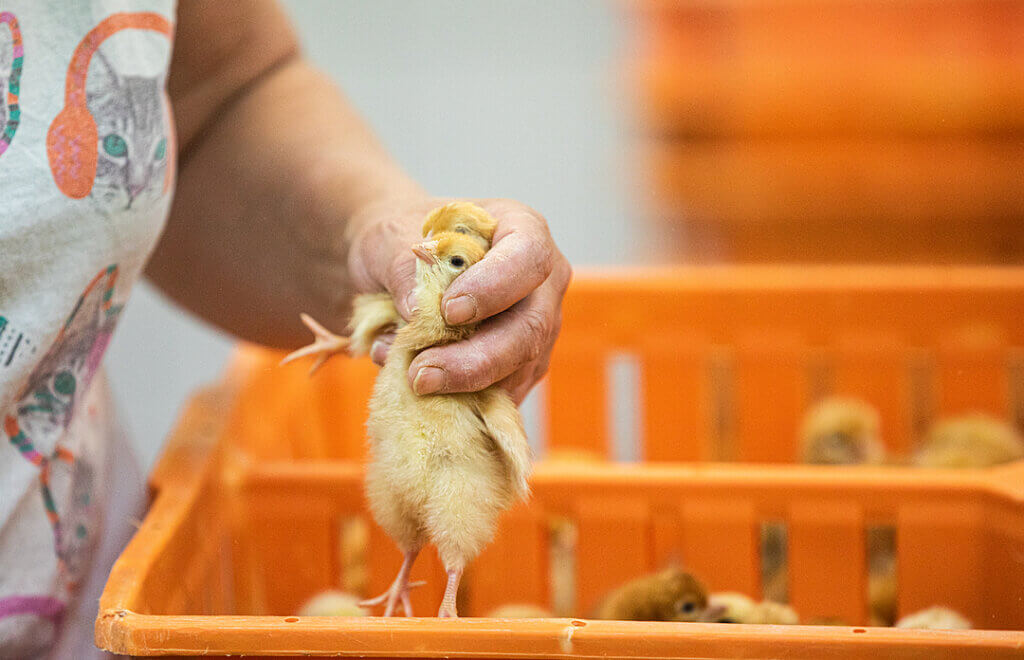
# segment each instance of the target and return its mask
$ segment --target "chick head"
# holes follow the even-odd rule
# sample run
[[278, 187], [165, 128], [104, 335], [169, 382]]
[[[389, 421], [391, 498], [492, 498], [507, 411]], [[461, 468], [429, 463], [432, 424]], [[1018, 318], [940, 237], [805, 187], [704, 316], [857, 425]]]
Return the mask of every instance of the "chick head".
[[483, 209], [475, 204], [468, 202], [452, 202], [434, 210], [426, 217], [422, 230], [423, 236], [429, 238], [436, 237], [439, 233], [450, 232], [470, 236], [485, 248], [489, 248], [498, 222]]
[[980, 468], [1004, 463], [1024, 458], [1024, 440], [1010, 424], [983, 414], [972, 414], [940, 421], [931, 428], [921, 448], [914, 457], [914, 464], [923, 467], [946, 468]]
[[430, 240], [415, 245], [411, 248], [418, 258], [416, 265], [416, 279], [418, 284], [443, 291], [460, 275], [471, 266], [482, 259], [487, 250], [473, 237], [453, 232], [444, 232], [436, 235]]
[[673, 567], [665, 570], [658, 575], [649, 596], [658, 613], [657, 620], [668, 621], [694, 622], [701, 620], [707, 607], [707, 593], [703, 585], [692, 575], [678, 568]]
[[851, 464], [878, 464], [884, 461], [884, 450], [879, 438], [879, 416], [875, 409], [863, 401], [849, 398], [831, 397], [816, 404], [805, 417], [801, 432], [801, 458], [803, 463], [836, 465]]

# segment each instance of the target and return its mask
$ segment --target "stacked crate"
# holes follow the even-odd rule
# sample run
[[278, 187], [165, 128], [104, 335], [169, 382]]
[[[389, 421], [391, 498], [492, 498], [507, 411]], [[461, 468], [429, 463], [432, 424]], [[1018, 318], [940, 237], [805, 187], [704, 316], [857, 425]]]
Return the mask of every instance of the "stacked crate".
[[1014, 263], [1024, 257], [1024, 5], [1016, 0], [652, 0], [639, 3], [639, 42], [634, 72], [639, 91], [639, 119], [643, 128], [643, 177], [659, 220], [685, 229], [675, 256], [695, 260], [965, 263]]

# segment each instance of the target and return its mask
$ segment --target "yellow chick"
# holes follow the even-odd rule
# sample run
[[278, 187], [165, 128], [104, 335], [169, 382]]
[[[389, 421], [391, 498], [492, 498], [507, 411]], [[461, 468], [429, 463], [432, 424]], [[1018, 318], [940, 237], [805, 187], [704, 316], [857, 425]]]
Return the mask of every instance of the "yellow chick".
[[426, 239], [443, 232], [453, 232], [470, 236], [475, 240], [485, 249], [489, 249], [497, 224], [496, 220], [480, 207], [470, 202], [453, 202], [436, 209], [427, 216], [421, 232]]
[[420, 549], [428, 540], [436, 546], [448, 574], [448, 582], [438, 616], [457, 617], [456, 596], [464, 567], [491, 540], [498, 514], [529, 494], [527, 481], [530, 471], [530, 453], [519, 412], [505, 391], [495, 386], [476, 393], [417, 396], [409, 386], [406, 374], [415, 355], [429, 346], [463, 340], [473, 333], [475, 326], [447, 326], [440, 311], [441, 296], [453, 280], [484, 256], [485, 250], [474, 239], [455, 233], [441, 233], [413, 248], [417, 256], [416, 297], [419, 310], [411, 323], [400, 329], [374, 387], [367, 424], [372, 452], [366, 479], [368, 502], [375, 519], [396, 542], [406, 558], [390, 590], [366, 604], [386, 603], [387, 616], [401, 599], [408, 615], [408, 573]]
[[707, 612], [707, 593], [703, 585], [692, 575], [674, 567], [655, 574], [643, 576], [626, 583], [609, 594], [597, 608], [594, 618], [612, 620], [657, 621], [677, 621], [686, 622], [705, 621], [716, 616], [719, 612]]
[[708, 613], [717, 614], [713, 619], [704, 618], [719, 623], [794, 625], [799, 624], [799, 618], [796, 612], [789, 606], [771, 601], [763, 601], [759, 603], [743, 594], [735, 592], [718, 592], [710, 595], [708, 599]]
[[299, 611], [299, 616], [329, 616], [362, 617], [369, 616], [369, 611], [359, 606], [360, 598], [352, 594], [339, 591], [330, 590], [319, 593], [304, 604]]
[[485, 615], [489, 618], [551, 618], [554, 616], [550, 611], [543, 607], [532, 604], [517, 604], [513, 603], [500, 606]]
[[1018, 460], [1024, 458], [1024, 441], [1014, 427], [1003, 421], [978, 413], [939, 421], [929, 431], [921, 447], [913, 458], [913, 463], [919, 467], [942, 468], [982, 468]]
[[885, 450], [879, 438], [879, 416], [876, 410], [865, 402], [853, 398], [831, 397], [818, 402], [805, 416], [801, 431], [801, 461], [810, 464], [842, 465], [847, 464], [881, 464], [885, 459]]
[[936, 606], [905, 616], [896, 623], [896, 628], [915, 629], [946, 630], [960, 629], [965, 630], [972, 628], [971, 622], [950, 608]]

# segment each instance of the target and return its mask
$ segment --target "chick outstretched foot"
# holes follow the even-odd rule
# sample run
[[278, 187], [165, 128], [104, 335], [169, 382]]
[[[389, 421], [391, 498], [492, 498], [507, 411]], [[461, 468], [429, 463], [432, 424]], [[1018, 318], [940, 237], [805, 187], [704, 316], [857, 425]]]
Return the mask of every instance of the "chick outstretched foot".
[[349, 344], [349, 339], [342, 336], [336, 335], [325, 328], [307, 314], [301, 314], [300, 317], [303, 322], [314, 334], [314, 343], [288, 354], [281, 362], [282, 365], [308, 355], [317, 355], [317, 359], [308, 373], [312, 374], [317, 370], [332, 356], [347, 349]]
[[358, 606], [366, 608], [374, 607], [385, 604], [384, 617], [392, 617], [400, 601], [405, 616], [413, 616], [412, 608], [409, 593], [411, 589], [425, 585], [424, 580], [410, 583], [408, 579], [418, 551], [407, 553], [398, 574], [389, 589], [375, 598], [359, 601]]
[[462, 575], [462, 569], [457, 570], [453, 569], [448, 571], [448, 579], [444, 596], [438, 612], [438, 618], [458, 618], [456, 603], [457, 594]]

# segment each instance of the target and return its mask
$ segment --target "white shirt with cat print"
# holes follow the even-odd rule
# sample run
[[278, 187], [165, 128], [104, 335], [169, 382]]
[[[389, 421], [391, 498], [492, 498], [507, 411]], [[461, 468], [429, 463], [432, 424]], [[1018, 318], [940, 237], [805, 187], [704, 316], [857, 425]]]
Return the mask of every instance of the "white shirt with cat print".
[[0, 657], [43, 657], [59, 646], [66, 657], [85, 657], [65, 643], [72, 626], [82, 627], [95, 612], [95, 594], [81, 595], [103, 581], [98, 542], [128, 521], [109, 517], [119, 484], [124, 474], [126, 444], [118, 440], [100, 364], [123, 306], [156, 241], [169, 208], [174, 176], [172, 120], [165, 90], [175, 15], [174, 0], [0, 0], [0, 425]]

